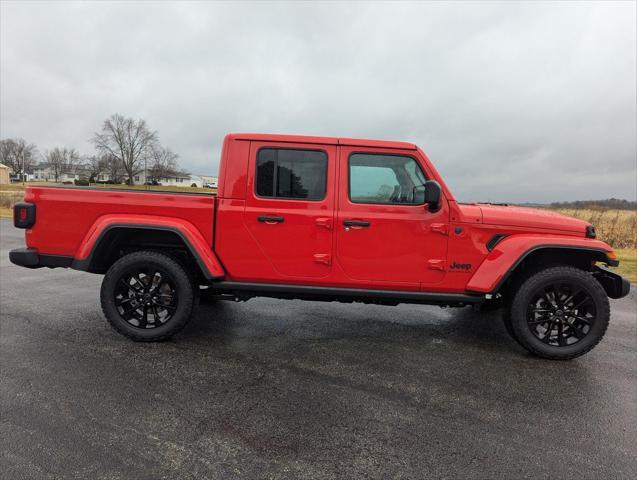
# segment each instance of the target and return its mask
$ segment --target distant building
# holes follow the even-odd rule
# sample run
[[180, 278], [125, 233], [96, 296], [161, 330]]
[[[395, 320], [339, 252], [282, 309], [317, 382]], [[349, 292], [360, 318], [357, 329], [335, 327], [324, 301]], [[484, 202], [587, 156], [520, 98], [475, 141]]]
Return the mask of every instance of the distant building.
[[[185, 172], [176, 172], [174, 175], [153, 179], [163, 186], [173, 186], [194, 187], [203, 188], [201, 187], [216, 188], [217, 186], [217, 177], [213, 176], [198, 175], [194, 174], [189, 174]], [[145, 178], [143, 172], [140, 172], [140, 174], [135, 176], [134, 179], [136, 184], [145, 183]], [[149, 180], [154, 180], [150, 177], [149, 175]]]
[[5, 184], [9, 184], [10, 182], [10, 169], [9, 167], [5, 165], [0, 163], [0, 185]]
[[[50, 164], [42, 162], [44, 163], [40, 163], [33, 168], [32, 178], [28, 178], [27, 180], [40, 181], [50, 181], [55, 182], [56, 180], [54, 171]], [[58, 175], [57, 182], [72, 182], [80, 178], [80, 173], [72, 173], [63, 173]]]
[[191, 175], [185, 172], [176, 172], [175, 174], [157, 178], [152, 177], [150, 174], [146, 175], [143, 171], [133, 176], [134, 184], [141, 185], [150, 182], [156, 182], [165, 186], [175, 186], [192, 187], [194, 182], [196, 187], [198, 186], [195, 181], [191, 181]]
[[191, 175], [190, 178], [191, 185], [195, 185], [200, 188], [204, 187], [205, 188], [217, 188], [217, 176], [199, 175]]
[[216, 176], [200, 175], [201, 180], [203, 185], [207, 185], [213, 188], [217, 188], [218, 186], [218, 177]]

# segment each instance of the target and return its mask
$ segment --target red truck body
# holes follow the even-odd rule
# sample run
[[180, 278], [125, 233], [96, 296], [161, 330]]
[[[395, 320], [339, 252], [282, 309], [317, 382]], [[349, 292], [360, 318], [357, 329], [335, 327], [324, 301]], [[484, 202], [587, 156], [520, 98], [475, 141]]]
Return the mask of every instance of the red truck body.
[[[585, 222], [548, 211], [502, 205], [458, 203], [425, 153], [412, 143], [305, 136], [250, 134], [228, 134], [222, 149], [217, 195], [73, 187], [28, 186], [24, 204], [34, 206], [34, 220], [26, 230], [26, 249], [11, 253], [13, 262], [29, 267], [63, 266], [104, 274], [118, 257], [136, 247], [157, 248], [168, 246], [182, 248], [195, 263], [199, 282], [233, 292], [247, 291], [257, 294], [287, 293], [299, 297], [311, 293], [360, 298], [368, 292], [371, 299], [461, 305], [480, 302], [497, 295], [524, 261], [555, 263], [556, 258], [589, 270], [598, 262], [614, 265], [617, 260], [610, 246], [594, 237], [594, 228]], [[311, 183], [317, 198], [291, 198], [263, 194], [257, 183], [259, 156], [275, 155], [276, 175], [280, 175], [286, 152], [308, 152], [307, 168], [322, 168], [322, 183]], [[358, 201], [352, 197], [353, 171], [384, 176], [376, 159], [402, 166], [394, 168], [399, 183], [412, 182], [413, 192], [404, 192], [397, 186], [380, 201]], [[415, 200], [417, 187], [403, 172], [410, 169], [415, 176], [439, 185], [439, 201], [434, 205]], [[615, 298], [626, 293], [626, 282], [604, 272], [603, 286]], [[366, 190], [364, 178], [355, 188]], [[263, 179], [271, 180], [266, 170]]]

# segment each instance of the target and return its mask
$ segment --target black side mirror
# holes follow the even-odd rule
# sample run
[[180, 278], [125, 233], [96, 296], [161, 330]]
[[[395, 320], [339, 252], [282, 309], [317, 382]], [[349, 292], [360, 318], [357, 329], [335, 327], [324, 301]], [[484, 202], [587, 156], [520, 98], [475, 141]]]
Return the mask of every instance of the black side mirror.
[[425, 182], [425, 192], [424, 190], [425, 203], [429, 206], [429, 210], [433, 212], [437, 211], [440, 207], [441, 195], [441, 188], [438, 182], [433, 180], [429, 180]]

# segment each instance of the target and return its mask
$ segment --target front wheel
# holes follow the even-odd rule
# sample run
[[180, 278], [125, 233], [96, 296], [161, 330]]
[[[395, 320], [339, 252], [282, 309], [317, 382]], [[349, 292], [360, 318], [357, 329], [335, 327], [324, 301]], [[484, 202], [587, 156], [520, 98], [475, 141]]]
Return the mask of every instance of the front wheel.
[[177, 261], [161, 253], [149, 251], [140, 251], [123, 256], [110, 267], [103, 280], [101, 290], [101, 303], [104, 314], [111, 325], [120, 333], [136, 341], [159, 341], [167, 339], [178, 332], [186, 325], [192, 314], [196, 298], [195, 285], [185, 270]]
[[545, 269], [533, 275], [523, 283], [513, 298], [508, 319], [512, 336], [531, 353], [544, 358], [556, 360], [567, 360], [585, 354], [597, 345], [606, 332], [610, 317], [610, 309], [607, 295], [603, 288], [591, 274], [576, 268], [563, 266]]

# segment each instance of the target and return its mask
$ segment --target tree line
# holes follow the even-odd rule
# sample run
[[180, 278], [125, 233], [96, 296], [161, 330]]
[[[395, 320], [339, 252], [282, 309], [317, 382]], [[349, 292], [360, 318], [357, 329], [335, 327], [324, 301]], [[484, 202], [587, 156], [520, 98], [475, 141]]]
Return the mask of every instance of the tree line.
[[623, 199], [609, 198], [611, 199], [597, 200], [589, 200], [565, 202], [555, 202], [550, 204], [550, 208], [566, 208], [604, 210], [608, 209], [621, 210], [637, 210], [637, 201], [630, 201]]
[[161, 178], [173, 176], [181, 172], [178, 162], [178, 155], [169, 148], [162, 146], [159, 140], [157, 131], [151, 130], [144, 119], [128, 118], [116, 113], [105, 120], [100, 131], [94, 133], [91, 142], [95, 147], [95, 153], [91, 155], [80, 155], [76, 149], [65, 147], [55, 147], [40, 154], [36, 146], [21, 138], [7, 139], [0, 140], [0, 163], [8, 166], [15, 175], [22, 175], [33, 172], [38, 162], [43, 161], [47, 164], [56, 182], [64, 174], [83, 174], [89, 182], [96, 182], [101, 175], [107, 175], [112, 183], [120, 183], [125, 182], [132, 186], [135, 182], [135, 177], [146, 169], [146, 181], [159, 182]]

